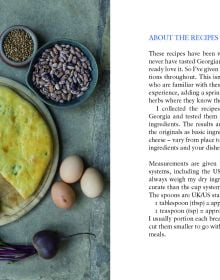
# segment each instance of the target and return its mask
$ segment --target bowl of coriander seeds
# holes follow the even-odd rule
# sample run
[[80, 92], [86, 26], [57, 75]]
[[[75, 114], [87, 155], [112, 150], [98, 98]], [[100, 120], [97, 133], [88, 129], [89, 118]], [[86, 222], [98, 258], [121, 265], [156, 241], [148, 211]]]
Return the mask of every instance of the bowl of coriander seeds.
[[15, 25], [8, 28], [1, 34], [0, 41], [0, 56], [4, 62], [11, 66], [17, 67], [21, 67], [25, 66], [30, 63], [36, 52], [38, 48], [38, 41], [36, 35], [28, 27], [21, 25]]

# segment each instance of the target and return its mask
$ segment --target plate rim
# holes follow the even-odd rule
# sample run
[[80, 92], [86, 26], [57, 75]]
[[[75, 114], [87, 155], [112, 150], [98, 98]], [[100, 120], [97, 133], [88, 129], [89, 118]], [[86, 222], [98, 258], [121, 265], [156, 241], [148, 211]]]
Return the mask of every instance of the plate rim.
[[[60, 150], [58, 133], [56, 125], [54, 120], [49, 110], [45, 104], [27, 87], [21, 83], [11, 79], [1, 76], [0, 77], [0, 85], [8, 86], [10, 88], [16, 91], [16, 93], [29, 102], [36, 108], [46, 122], [51, 132], [53, 140], [53, 156], [49, 166], [50, 166], [51, 171], [46, 179], [44, 186], [42, 186], [42, 180], [39, 187], [36, 191], [31, 197], [27, 199], [27, 203], [15, 213], [11, 215], [6, 213], [4, 217], [0, 217], [0, 227], [13, 222], [17, 220], [25, 215], [31, 211], [43, 198], [46, 194], [50, 187], [56, 173], [58, 165], [59, 160], [59, 156]], [[44, 179], [42, 179], [44, 182], [47, 172], [45, 172]]]

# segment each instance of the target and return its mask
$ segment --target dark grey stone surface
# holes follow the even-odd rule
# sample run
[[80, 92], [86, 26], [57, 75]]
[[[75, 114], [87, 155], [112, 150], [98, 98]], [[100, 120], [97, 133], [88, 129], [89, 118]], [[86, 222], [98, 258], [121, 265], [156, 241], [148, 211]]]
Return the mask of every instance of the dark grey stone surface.
[[[28, 214], [14, 223], [0, 227], [0, 236], [9, 242], [20, 243], [30, 243], [34, 233], [45, 228], [56, 230], [70, 234], [76, 232], [89, 231], [94, 232], [97, 236], [96, 240], [86, 237], [77, 237], [63, 245], [57, 256], [48, 262], [36, 256], [19, 263], [13, 264], [0, 263], [0, 280], [101, 280], [109, 280], [109, 263], [110, 259], [109, 246], [109, 215], [109, 171], [110, 167], [109, 162], [109, 70], [110, 66], [109, 59], [109, 0], [64, 0], [60, 1], [56, 0], [0, 0], [0, 32], [10, 25], [21, 24], [29, 26], [37, 33], [41, 44], [47, 41], [58, 38], [71, 38], [79, 41], [87, 46], [95, 56], [99, 65], [100, 76], [97, 88], [91, 98], [79, 107], [74, 109], [59, 109], [49, 108], [56, 122], [59, 131], [61, 147], [61, 160], [66, 156], [72, 154], [78, 154], [83, 157], [87, 165], [94, 166], [101, 170], [105, 177], [106, 183], [105, 190], [102, 196], [96, 199], [89, 199], [82, 194], [78, 183], [73, 186], [77, 193], [77, 204], [70, 210], [57, 209], [52, 202], [49, 191], [43, 200]], [[16, 69], [8, 66], [0, 60], [0, 75], [24, 83], [28, 68]]]

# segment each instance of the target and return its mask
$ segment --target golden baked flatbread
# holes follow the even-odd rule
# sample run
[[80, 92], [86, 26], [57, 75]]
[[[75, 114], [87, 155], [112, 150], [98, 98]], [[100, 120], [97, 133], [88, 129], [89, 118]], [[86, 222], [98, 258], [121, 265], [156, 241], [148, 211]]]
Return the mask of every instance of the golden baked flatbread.
[[25, 199], [32, 195], [37, 189], [52, 156], [52, 151], [53, 145], [51, 135], [47, 124], [37, 110], [29, 103], [8, 87], [0, 86], [0, 173], [16, 190], [21, 196]]

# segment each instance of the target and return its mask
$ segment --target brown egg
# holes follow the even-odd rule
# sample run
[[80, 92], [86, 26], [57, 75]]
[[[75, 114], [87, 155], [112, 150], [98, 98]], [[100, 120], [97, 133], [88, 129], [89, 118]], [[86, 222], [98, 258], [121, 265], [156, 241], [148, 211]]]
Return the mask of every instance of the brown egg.
[[56, 206], [60, 208], [71, 208], [74, 203], [76, 199], [76, 196], [74, 190], [67, 184], [63, 182], [56, 182], [52, 185], [51, 189], [51, 193], [52, 199]]
[[73, 183], [79, 180], [82, 175], [84, 169], [84, 165], [82, 160], [79, 156], [75, 155], [72, 155], [63, 160], [63, 161], [60, 167], [60, 176], [63, 181], [67, 183]]
[[101, 174], [97, 169], [91, 167], [86, 169], [81, 179], [80, 183], [82, 191], [87, 197], [94, 198], [99, 196], [102, 194], [104, 186], [104, 180]]

